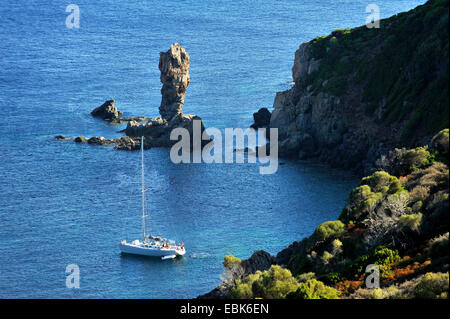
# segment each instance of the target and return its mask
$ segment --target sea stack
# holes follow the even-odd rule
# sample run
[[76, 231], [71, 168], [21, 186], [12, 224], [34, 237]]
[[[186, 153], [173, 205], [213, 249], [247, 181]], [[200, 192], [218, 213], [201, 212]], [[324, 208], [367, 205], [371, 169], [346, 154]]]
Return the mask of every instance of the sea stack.
[[177, 114], [182, 114], [182, 110], [186, 93], [190, 80], [189, 76], [190, 58], [185, 49], [179, 43], [174, 43], [167, 52], [160, 52], [159, 69], [161, 73], [160, 78], [162, 85], [161, 91], [162, 97], [161, 104], [159, 108], [159, 113], [161, 114], [162, 118], [169, 121]]
[[[178, 141], [170, 141], [170, 134], [173, 129], [178, 128], [184, 128], [189, 131], [191, 138], [191, 146], [194, 145], [192, 139], [193, 135], [194, 121], [200, 121], [201, 135], [205, 129], [202, 119], [195, 115], [190, 115], [182, 113], [186, 91], [190, 81], [189, 76], [190, 58], [185, 49], [179, 43], [174, 43], [167, 52], [160, 52], [159, 68], [161, 72], [160, 79], [163, 85], [161, 91], [162, 97], [159, 109], [161, 117], [152, 118], [142, 125], [135, 121], [130, 121], [125, 130], [126, 135], [132, 137], [137, 137], [144, 136], [148, 142], [152, 147], [167, 147], [172, 145]], [[210, 142], [209, 136], [208, 139], [201, 141], [202, 147]]]
[[111, 121], [119, 118], [122, 114], [123, 113], [119, 111], [115, 105], [115, 101], [116, 100], [112, 99], [106, 101], [101, 105], [93, 110], [91, 113], [92, 116], [101, 118], [107, 121]]
[[[103, 137], [92, 137], [88, 139], [81, 136], [76, 138], [74, 142], [81, 143], [87, 143], [93, 145], [115, 145], [115, 149], [132, 151], [140, 149], [140, 139], [144, 135], [144, 148], [147, 149], [153, 147], [170, 147], [179, 141], [171, 140], [170, 135], [173, 129], [180, 128], [184, 128], [189, 132], [191, 149], [204, 146], [210, 143], [211, 139], [206, 133], [204, 124], [200, 116], [185, 114], [182, 113], [186, 91], [190, 81], [189, 74], [190, 58], [185, 49], [179, 43], [174, 43], [167, 52], [160, 52], [159, 67], [161, 72], [160, 79], [162, 83], [161, 93], [162, 97], [159, 109], [160, 117], [150, 118], [144, 116], [130, 117], [121, 117], [122, 113], [115, 106], [115, 100], [108, 100], [100, 106], [94, 109], [91, 113], [94, 117], [99, 117], [111, 124], [121, 124], [128, 121], [127, 127], [119, 132], [125, 132], [126, 136], [124, 136], [119, 139], [107, 139]], [[67, 138], [63, 136], [54, 137], [59, 140], [73, 140], [73, 138]]]

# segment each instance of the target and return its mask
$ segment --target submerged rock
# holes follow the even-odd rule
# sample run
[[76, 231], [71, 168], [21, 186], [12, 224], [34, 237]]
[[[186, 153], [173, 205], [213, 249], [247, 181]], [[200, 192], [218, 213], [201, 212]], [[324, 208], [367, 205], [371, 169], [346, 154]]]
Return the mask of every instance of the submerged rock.
[[115, 107], [115, 103], [114, 99], [113, 99], [105, 101], [101, 106], [100, 106], [94, 109], [91, 113], [94, 117], [98, 117], [108, 121], [111, 121], [118, 118], [122, 115], [122, 112], [118, 111], [119, 110]]

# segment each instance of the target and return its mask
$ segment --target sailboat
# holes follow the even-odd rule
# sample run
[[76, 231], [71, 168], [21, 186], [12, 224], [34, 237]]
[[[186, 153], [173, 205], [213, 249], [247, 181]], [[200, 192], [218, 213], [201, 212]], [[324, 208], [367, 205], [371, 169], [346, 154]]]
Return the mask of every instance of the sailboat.
[[158, 236], [146, 235], [146, 217], [149, 216], [145, 214], [145, 192], [144, 169], [143, 135], [141, 138], [141, 159], [142, 163], [141, 168], [142, 174], [142, 236], [141, 240], [137, 239], [130, 242], [123, 240], [120, 241], [119, 246], [121, 252], [131, 254], [147, 256], [160, 257], [162, 260], [175, 258], [178, 256], [183, 256], [186, 252], [185, 248], [183, 243], [175, 244], [175, 241]]

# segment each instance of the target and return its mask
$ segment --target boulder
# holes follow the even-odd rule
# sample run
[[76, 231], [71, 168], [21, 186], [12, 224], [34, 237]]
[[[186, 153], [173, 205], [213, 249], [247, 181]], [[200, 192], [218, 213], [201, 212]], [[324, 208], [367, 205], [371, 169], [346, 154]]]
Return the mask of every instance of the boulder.
[[100, 106], [94, 109], [91, 113], [94, 117], [98, 117], [105, 120], [110, 121], [111, 121], [118, 118], [123, 114], [115, 107], [115, 101], [113, 99], [105, 101], [101, 106]]
[[[182, 113], [186, 91], [189, 84], [189, 73], [190, 59], [188, 54], [184, 48], [177, 43], [174, 43], [167, 52], [160, 52], [159, 68], [161, 72], [160, 78], [163, 85], [161, 91], [162, 96], [161, 103], [159, 110], [161, 117], [151, 118], [145, 123], [140, 124], [139, 122], [133, 120], [129, 121], [124, 131], [127, 136], [132, 137], [146, 136], [148, 142], [151, 147], [169, 147], [178, 142], [170, 140], [170, 134], [174, 128], [184, 128], [189, 131], [191, 139], [191, 149], [194, 145], [193, 136], [194, 121], [200, 121], [200, 133], [204, 133], [205, 127], [201, 118], [195, 115], [187, 115]], [[208, 136], [208, 140], [201, 140], [201, 146], [206, 146], [211, 140]]]

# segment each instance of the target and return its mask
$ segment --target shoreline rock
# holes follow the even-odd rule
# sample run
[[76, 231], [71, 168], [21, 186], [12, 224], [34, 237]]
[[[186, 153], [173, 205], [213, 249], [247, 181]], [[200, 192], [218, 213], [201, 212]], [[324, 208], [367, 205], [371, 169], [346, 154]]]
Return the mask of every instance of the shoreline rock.
[[104, 120], [108, 121], [112, 121], [118, 119], [123, 113], [119, 111], [115, 105], [115, 101], [116, 100], [112, 99], [104, 102], [103, 104], [91, 111], [91, 115], [95, 117], [98, 117]]

